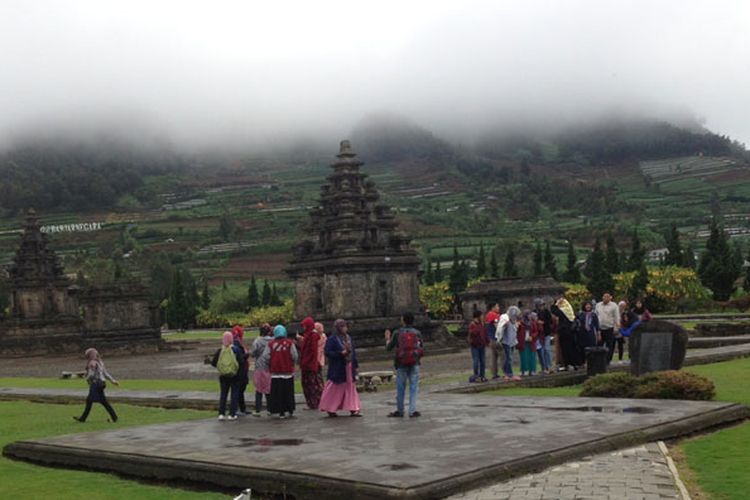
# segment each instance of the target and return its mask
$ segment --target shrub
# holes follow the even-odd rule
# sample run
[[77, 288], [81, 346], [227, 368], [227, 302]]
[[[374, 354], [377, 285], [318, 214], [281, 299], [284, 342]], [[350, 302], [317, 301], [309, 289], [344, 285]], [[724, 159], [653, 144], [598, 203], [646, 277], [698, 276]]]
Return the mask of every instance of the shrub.
[[715, 396], [715, 388], [712, 381], [699, 375], [681, 371], [672, 370], [647, 374], [638, 378], [626, 373], [611, 373], [599, 375], [586, 381], [580, 394], [581, 397], [599, 397], [622, 398], [702, 400], [712, 400]]
[[563, 283], [566, 289], [564, 296], [573, 307], [574, 311], [578, 311], [584, 302], [590, 301], [593, 296], [585, 284], [579, 284]]
[[[701, 284], [699, 277], [693, 269], [671, 266], [649, 269], [649, 282], [646, 288], [646, 305], [654, 312], [660, 312], [666, 310], [675, 310], [684, 308], [687, 303], [701, 303], [710, 299], [712, 293]], [[615, 297], [626, 297], [629, 289], [632, 285], [636, 272], [619, 273], [613, 276], [615, 284]]]
[[715, 396], [715, 387], [712, 381], [699, 375], [687, 372], [673, 370], [649, 374], [641, 378], [642, 382], [636, 389], [635, 398], [654, 399], [712, 400]]
[[582, 390], [580, 394], [581, 397], [601, 397], [624, 398], [630, 398], [634, 397], [636, 386], [636, 378], [627, 373], [621, 372], [603, 374], [590, 378], [584, 382]]
[[433, 285], [420, 285], [419, 290], [420, 300], [428, 310], [431, 316], [438, 319], [446, 318], [452, 309], [453, 297], [446, 282], [440, 282]]

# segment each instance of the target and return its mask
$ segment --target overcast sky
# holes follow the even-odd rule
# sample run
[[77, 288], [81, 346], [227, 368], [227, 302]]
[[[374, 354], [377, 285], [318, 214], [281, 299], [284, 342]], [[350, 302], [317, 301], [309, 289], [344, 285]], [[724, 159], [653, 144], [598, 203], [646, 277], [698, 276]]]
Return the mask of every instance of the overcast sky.
[[528, 1], [300, 1], [85, 1], [1, 0], [0, 15], [0, 145], [20, 135], [62, 129], [84, 135], [111, 129], [138, 140], [167, 139], [179, 147], [252, 147], [274, 141], [308, 137], [335, 141], [348, 135], [353, 125], [369, 112], [401, 113], [438, 133], [464, 139], [489, 126], [511, 127], [530, 118], [549, 124], [590, 117], [612, 109], [628, 114], [664, 117], [686, 114], [700, 118], [709, 129], [750, 144], [750, 1]]

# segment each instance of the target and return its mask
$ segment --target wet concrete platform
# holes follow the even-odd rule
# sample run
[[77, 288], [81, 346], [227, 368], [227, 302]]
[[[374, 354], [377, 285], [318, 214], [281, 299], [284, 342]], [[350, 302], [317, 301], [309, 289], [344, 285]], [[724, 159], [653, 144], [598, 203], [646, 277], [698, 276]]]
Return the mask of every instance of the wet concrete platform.
[[421, 418], [388, 419], [384, 415], [393, 408], [392, 395], [378, 395], [364, 399], [364, 418], [326, 418], [320, 412], [300, 411], [293, 420], [245, 417], [233, 422], [220, 422], [213, 419], [81, 434], [14, 443], [3, 449], [6, 456], [44, 464], [108, 471], [144, 478], [208, 484], [290, 494], [298, 498], [439, 498], [588, 455], [681, 435], [746, 418], [750, 412], [746, 406], [728, 403], [586, 398], [543, 398], [442, 394], [432, 393], [420, 400]]

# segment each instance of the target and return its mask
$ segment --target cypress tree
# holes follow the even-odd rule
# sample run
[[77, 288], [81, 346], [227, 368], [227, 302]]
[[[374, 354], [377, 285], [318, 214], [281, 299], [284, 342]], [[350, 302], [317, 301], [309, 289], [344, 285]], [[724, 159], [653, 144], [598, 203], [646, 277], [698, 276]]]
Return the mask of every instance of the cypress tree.
[[741, 276], [744, 262], [744, 258], [741, 245], [739, 241], [734, 241], [732, 252], [732, 263], [735, 274], [737, 277]]
[[697, 265], [695, 254], [695, 250], [692, 242], [689, 242], [685, 250], [683, 255], [684, 259], [684, 266], [691, 269], [696, 269]]
[[187, 269], [183, 269], [184, 278], [183, 279], [184, 283], [183, 286], [185, 290], [185, 316], [184, 316], [186, 327], [194, 326], [196, 321], [197, 311], [200, 303], [200, 299], [197, 288], [197, 284], [190, 273]]
[[664, 259], [664, 264], [670, 266], [685, 266], [685, 257], [682, 250], [679, 239], [679, 233], [675, 224], [672, 224], [670, 229], [666, 236], [667, 248], [668, 252]]
[[649, 282], [648, 270], [644, 261], [640, 267], [634, 278], [629, 290], [627, 291], [628, 299], [632, 304], [636, 299], [645, 297], [646, 293], [646, 288]]
[[576, 252], [571, 238], [568, 242], [567, 267], [566, 271], [563, 277], [564, 281], [571, 283], [578, 283], [581, 281], [580, 270], [578, 269]]
[[210, 294], [208, 282], [204, 276], [203, 282], [203, 286], [201, 296], [201, 307], [204, 309], [208, 309], [210, 306]]
[[480, 246], [479, 255], [477, 261], [476, 271], [477, 277], [481, 278], [486, 275], [487, 271], [486, 260], [483, 242]]
[[[750, 266], [748, 266], [745, 270], [745, 276], [743, 284], [743, 287], [746, 294], [750, 294]], [[750, 248], [748, 251], [748, 255], [747, 260], [750, 261]]]
[[283, 303], [280, 298], [277, 291], [276, 284], [274, 283], [272, 287], [271, 295], [270, 300], [270, 305], [275, 306], [279, 306], [283, 304]]
[[256, 308], [261, 305], [255, 276], [252, 274], [250, 284], [248, 290], [248, 305], [250, 309]]
[[710, 226], [710, 235], [706, 245], [706, 251], [701, 255], [698, 273], [703, 284], [713, 291], [714, 300], [727, 301], [734, 289], [734, 282], [738, 276], [727, 236], [715, 219]]
[[642, 248], [640, 240], [638, 235], [637, 230], [634, 230], [632, 238], [631, 253], [630, 257], [628, 258], [626, 271], [639, 271], [645, 259], [645, 250]]
[[588, 288], [597, 299], [600, 299], [604, 292], [611, 292], [613, 287], [613, 282], [612, 277], [609, 273], [606, 266], [606, 257], [604, 251], [601, 249], [600, 240], [596, 238], [594, 248], [587, 262], [587, 272], [589, 279]]
[[467, 281], [467, 266], [465, 262], [460, 260], [456, 246], [454, 246], [453, 261], [449, 276], [449, 289], [456, 298], [459, 293], [465, 289]]
[[266, 279], [263, 286], [261, 299], [261, 303], [263, 306], [267, 306], [271, 304], [271, 288], [267, 279]]
[[543, 263], [543, 256], [542, 252], [541, 243], [537, 239], [535, 251], [533, 257], [533, 270], [534, 276], [539, 276], [544, 274]]
[[513, 246], [509, 246], [505, 256], [503, 275], [505, 277], [515, 277], [519, 276], [519, 271], [515, 263], [515, 254]]
[[444, 277], [442, 272], [441, 265], [439, 259], [436, 263], [434, 278], [436, 283], [440, 283], [444, 281]]
[[435, 281], [435, 277], [432, 268], [431, 260], [428, 256], [425, 266], [425, 271], [422, 277], [424, 284], [429, 286], [434, 285]]
[[496, 253], [496, 248], [493, 248], [491, 252], [489, 271], [492, 278], [499, 278], [499, 271]]
[[555, 257], [552, 253], [551, 248], [550, 241], [545, 239], [544, 264], [546, 273], [553, 277], [554, 279], [558, 280], [558, 274]]
[[172, 284], [170, 288], [166, 312], [166, 319], [169, 327], [184, 330], [186, 327], [185, 313], [186, 307], [186, 299], [182, 276], [179, 268], [175, 268], [173, 272]]
[[620, 271], [620, 257], [617, 250], [615, 240], [611, 232], [607, 234], [606, 245], [606, 268], [610, 275], [618, 274]]

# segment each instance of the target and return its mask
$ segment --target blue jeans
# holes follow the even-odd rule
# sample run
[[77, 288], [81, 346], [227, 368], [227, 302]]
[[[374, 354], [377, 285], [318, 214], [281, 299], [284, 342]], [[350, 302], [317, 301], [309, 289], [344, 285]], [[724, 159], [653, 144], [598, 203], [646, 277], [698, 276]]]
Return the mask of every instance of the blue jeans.
[[550, 335], [544, 338], [543, 344], [537, 352], [542, 372], [551, 369], [551, 342]]
[[419, 383], [419, 365], [397, 368], [396, 382], [397, 396], [397, 410], [403, 414], [404, 412], [404, 404], [406, 384], [408, 379], [409, 387], [409, 415], [412, 415], [416, 410], [416, 406]]
[[471, 351], [473, 363], [473, 373], [475, 377], [485, 378], [485, 362], [486, 358], [485, 347], [481, 346], [482, 347], [471, 347]]
[[504, 354], [503, 371], [506, 376], [513, 376], [512, 365], [512, 356], [514, 348], [511, 346], [502, 343]]

